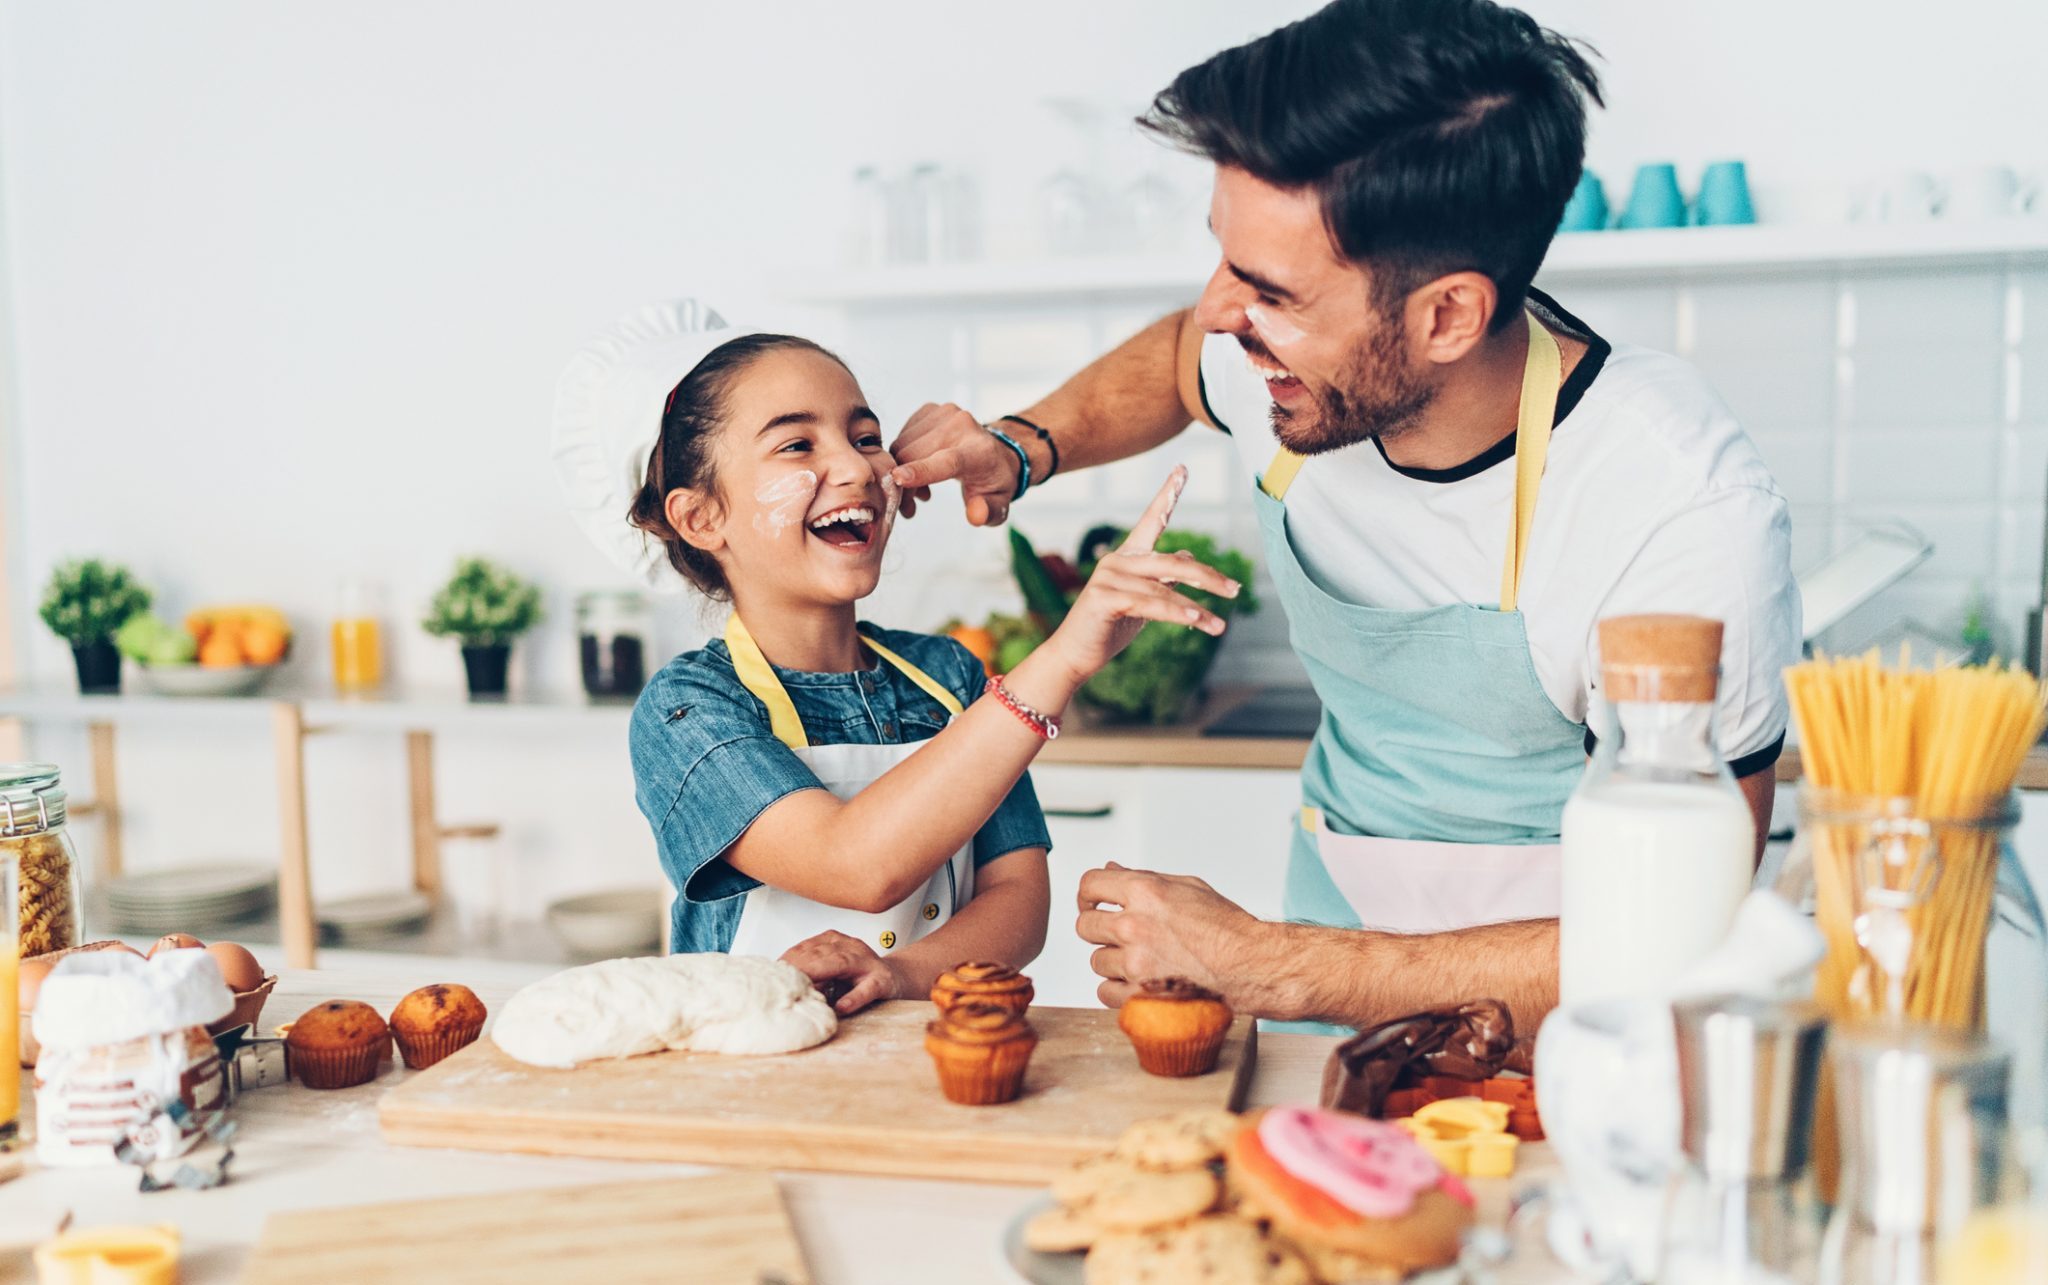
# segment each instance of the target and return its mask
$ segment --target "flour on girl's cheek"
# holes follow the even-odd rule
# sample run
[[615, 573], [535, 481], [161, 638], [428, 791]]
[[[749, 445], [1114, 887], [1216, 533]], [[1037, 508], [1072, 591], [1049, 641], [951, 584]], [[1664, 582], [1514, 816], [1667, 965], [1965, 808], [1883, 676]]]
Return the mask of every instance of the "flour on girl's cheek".
[[902, 496], [901, 487], [889, 472], [881, 475], [879, 484], [884, 497], [884, 510], [881, 522], [882, 530], [885, 534], [891, 529], [900, 509]]
[[802, 522], [819, 487], [819, 476], [812, 470], [801, 470], [764, 485], [756, 490], [753, 498], [764, 507], [753, 516], [754, 529], [772, 539], [780, 537], [785, 530]]
[[1295, 345], [1305, 337], [1305, 332], [1281, 317], [1275, 315], [1260, 305], [1254, 304], [1245, 308], [1245, 314], [1255, 333], [1270, 350]]

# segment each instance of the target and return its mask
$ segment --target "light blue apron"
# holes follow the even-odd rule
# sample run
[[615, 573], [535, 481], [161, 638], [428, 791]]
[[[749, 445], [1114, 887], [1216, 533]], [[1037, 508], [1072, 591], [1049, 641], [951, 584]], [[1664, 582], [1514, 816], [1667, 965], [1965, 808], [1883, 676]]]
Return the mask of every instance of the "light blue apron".
[[[1557, 915], [1558, 839], [1562, 807], [1584, 768], [1583, 728], [1558, 712], [1537, 677], [1517, 597], [1558, 394], [1562, 361], [1554, 337], [1530, 316], [1530, 342], [1518, 412], [1515, 496], [1499, 608], [1457, 604], [1414, 611], [1367, 607], [1340, 599], [1318, 584], [1296, 556], [1287, 527], [1284, 495], [1304, 460], [1283, 448], [1260, 478], [1255, 499], [1268, 565], [1287, 615], [1293, 647], [1303, 660], [1324, 710], [1303, 770], [1303, 814], [1291, 846], [1282, 907], [1289, 920], [1414, 934]], [[1277, 1028], [1332, 1032], [1319, 1024], [1283, 1024]]]

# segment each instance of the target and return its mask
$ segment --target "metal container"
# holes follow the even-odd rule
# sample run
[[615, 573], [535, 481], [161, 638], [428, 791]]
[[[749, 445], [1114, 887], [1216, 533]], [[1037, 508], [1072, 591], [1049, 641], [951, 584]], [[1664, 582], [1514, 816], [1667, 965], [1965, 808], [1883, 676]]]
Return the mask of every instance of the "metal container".
[[1807, 1179], [1814, 1112], [1827, 1024], [1817, 1005], [1738, 996], [1714, 996], [1680, 1001], [1674, 1009], [1684, 1163], [1672, 1184], [1661, 1241], [1660, 1282], [1812, 1280], [1819, 1253], [1820, 1220]]
[[1874, 1024], [1838, 1030], [1832, 1055], [1844, 1165], [1843, 1186], [1828, 1233], [1822, 1280], [1847, 1284], [1917, 1285], [1934, 1279], [1935, 1240], [1958, 1231], [1972, 1214], [1997, 1202], [2005, 1169], [2009, 1125], [2010, 1055], [1982, 1034], [1903, 1024]]

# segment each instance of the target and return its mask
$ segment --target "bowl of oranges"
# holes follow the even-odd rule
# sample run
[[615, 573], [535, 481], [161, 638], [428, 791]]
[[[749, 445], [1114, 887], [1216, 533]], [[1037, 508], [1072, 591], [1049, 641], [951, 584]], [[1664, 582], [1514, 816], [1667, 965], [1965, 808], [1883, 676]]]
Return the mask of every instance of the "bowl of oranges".
[[179, 626], [147, 613], [132, 618], [116, 633], [116, 646], [139, 665], [147, 685], [158, 694], [177, 696], [230, 696], [251, 694], [282, 663], [289, 651], [293, 634], [283, 613], [265, 606], [206, 607], [189, 613]]

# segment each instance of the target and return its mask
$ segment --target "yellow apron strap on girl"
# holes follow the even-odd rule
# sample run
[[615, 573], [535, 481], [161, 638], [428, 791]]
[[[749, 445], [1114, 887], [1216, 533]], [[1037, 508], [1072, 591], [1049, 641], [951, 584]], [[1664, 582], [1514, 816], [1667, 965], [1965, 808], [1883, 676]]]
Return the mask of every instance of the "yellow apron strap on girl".
[[900, 656], [864, 635], [861, 641], [884, 661], [892, 666], [955, 716], [963, 711], [963, 705], [954, 694], [927, 674]]
[[1314, 834], [1319, 830], [1321, 822], [1321, 814], [1320, 809], [1313, 806], [1303, 805], [1299, 812], [1299, 822], [1301, 829], [1310, 834]]
[[773, 736], [791, 749], [807, 748], [808, 742], [795, 707], [765, 657], [735, 612], [729, 617], [724, 633], [737, 675], [744, 687], [768, 708]]
[[1277, 501], [1284, 501], [1285, 495], [1306, 459], [1282, 446], [1278, 449], [1264, 472], [1259, 479], [1259, 486], [1269, 497]]
[[1500, 598], [1500, 611], [1510, 614], [1518, 609], [1519, 584], [1543, 475], [1561, 377], [1561, 355], [1555, 339], [1533, 314], [1525, 313], [1530, 332], [1529, 347], [1519, 405], [1516, 444], [1515, 510], [1509, 538]]

